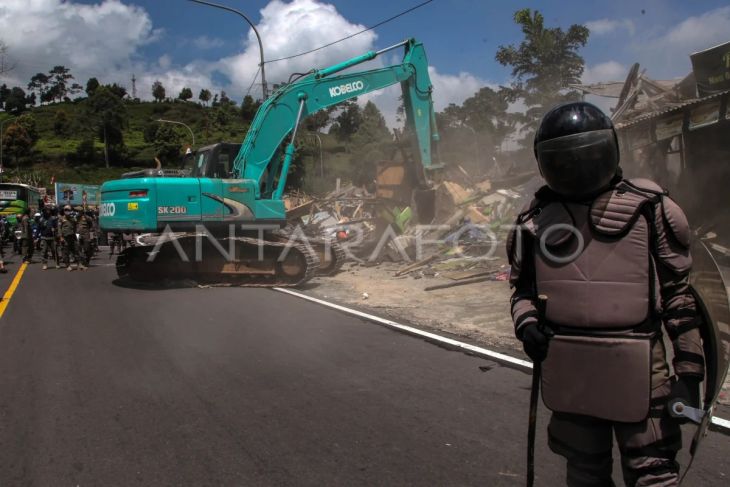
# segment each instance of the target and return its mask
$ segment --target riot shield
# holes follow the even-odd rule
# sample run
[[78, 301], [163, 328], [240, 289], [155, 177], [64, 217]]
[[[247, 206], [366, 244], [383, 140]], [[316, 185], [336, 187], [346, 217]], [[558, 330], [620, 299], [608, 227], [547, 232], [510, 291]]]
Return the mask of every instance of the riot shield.
[[690, 453], [694, 455], [711, 422], [713, 411], [727, 374], [730, 357], [730, 306], [727, 287], [717, 263], [707, 247], [701, 240], [697, 239], [692, 246], [693, 267], [690, 276], [690, 284], [697, 301], [698, 310], [701, 314], [704, 322], [701, 329], [706, 366], [703, 403], [704, 414], [692, 442]]

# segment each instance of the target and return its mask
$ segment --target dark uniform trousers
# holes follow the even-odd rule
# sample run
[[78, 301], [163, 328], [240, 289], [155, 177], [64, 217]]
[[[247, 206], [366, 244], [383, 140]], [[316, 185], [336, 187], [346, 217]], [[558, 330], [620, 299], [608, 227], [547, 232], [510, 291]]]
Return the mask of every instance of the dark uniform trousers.
[[53, 260], [58, 264], [58, 256], [57, 254], [55, 238], [51, 237], [41, 237], [41, 256], [43, 265], [47, 264], [48, 258], [48, 254], [50, 253]]
[[71, 234], [73, 235], [64, 236], [63, 253], [63, 261], [66, 266], [70, 266], [70, 258], [72, 254], [78, 264], [82, 262], [78, 251], [78, 242], [75, 234]]

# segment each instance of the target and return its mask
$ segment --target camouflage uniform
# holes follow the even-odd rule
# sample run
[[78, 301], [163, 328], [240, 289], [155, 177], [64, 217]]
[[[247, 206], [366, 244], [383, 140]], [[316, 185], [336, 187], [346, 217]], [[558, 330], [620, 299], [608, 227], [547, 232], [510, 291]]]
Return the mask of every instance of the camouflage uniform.
[[33, 254], [33, 245], [31, 221], [29, 215], [25, 214], [21, 218], [19, 226], [20, 228], [20, 247], [23, 258], [23, 262], [30, 262]]
[[82, 213], [81, 213], [77, 219], [76, 224], [76, 228], [79, 240], [79, 246], [78, 253], [80, 256], [81, 260], [80, 264], [84, 267], [88, 267], [91, 256], [92, 249], [91, 242], [91, 235], [92, 223], [89, 217]]
[[77, 263], [81, 263], [81, 260], [78, 254], [78, 243], [76, 235], [76, 224], [74, 219], [68, 214], [63, 214], [59, 220], [59, 230], [63, 244], [63, 256], [62, 258], [65, 266], [70, 270], [71, 268], [71, 256], [73, 256]]

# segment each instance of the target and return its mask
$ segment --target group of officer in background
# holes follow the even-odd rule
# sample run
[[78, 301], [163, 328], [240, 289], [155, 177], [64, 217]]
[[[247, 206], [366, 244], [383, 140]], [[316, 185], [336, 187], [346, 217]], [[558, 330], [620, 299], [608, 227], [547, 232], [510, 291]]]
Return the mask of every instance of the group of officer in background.
[[[87, 269], [90, 261], [98, 247], [99, 225], [97, 212], [93, 210], [74, 210], [71, 206], [67, 205], [60, 210], [54, 206], [44, 206], [41, 211], [32, 216], [29, 208], [19, 217], [15, 239], [15, 249], [22, 257], [23, 262], [30, 263], [35, 252], [39, 250], [44, 270], [48, 269], [49, 261], [58, 269], [62, 266], [70, 271], [76, 268], [83, 270]], [[0, 255], [0, 272], [5, 272], [2, 254]], [[4, 240], [0, 246], [0, 253], [4, 245]], [[2, 231], [3, 239], [8, 232]]]

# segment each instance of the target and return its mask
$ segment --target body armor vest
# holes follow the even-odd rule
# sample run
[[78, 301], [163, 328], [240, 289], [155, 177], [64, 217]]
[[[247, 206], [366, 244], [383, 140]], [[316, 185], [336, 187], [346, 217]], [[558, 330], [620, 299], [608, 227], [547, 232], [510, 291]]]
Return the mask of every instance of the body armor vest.
[[554, 326], [598, 331], [631, 330], [647, 322], [656, 308], [656, 279], [651, 246], [654, 196], [634, 189], [623, 183], [589, 203], [579, 203], [559, 201], [540, 203], [533, 210], [533, 216], [524, 222], [527, 230], [534, 238], [533, 252], [537, 293], [549, 296], [546, 318]]

